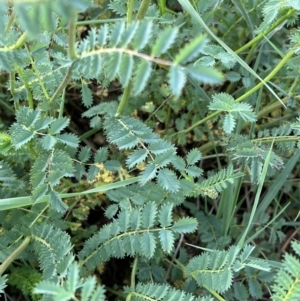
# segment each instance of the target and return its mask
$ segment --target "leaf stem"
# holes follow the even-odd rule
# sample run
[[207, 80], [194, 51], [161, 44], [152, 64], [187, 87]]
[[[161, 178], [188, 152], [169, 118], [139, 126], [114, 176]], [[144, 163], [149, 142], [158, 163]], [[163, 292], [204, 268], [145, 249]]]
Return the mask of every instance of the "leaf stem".
[[26, 237], [24, 241], [10, 254], [0, 266], [0, 276], [1, 276], [13, 261], [23, 252], [28, 245], [30, 243], [31, 239], [30, 237]]
[[22, 45], [23, 46], [26, 41], [26, 40], [28, 36], [27, 32], [24, 32], [17, 41], [16, 43], [10, 46], [6, 47], [0, 48], [0, 52], [6, 52], [19, 49]]
[[69, 22], [68, 31], [68, 54], [71, 60], [75, 60], [77, 58], [76, 51], [76, 27], [77, 15], [75, 12], [74, 15], [73, 19]]
[[241, 53], [253, 45], [260, 41], [267, 35], [279, 26], [286, 20], [290, 17], [296, 12], [297, 12], [296, 9], [291, 9], [284, 15], [275, 22], [269, 29], [264, 31], [258, 35], [253, 39], [243, 46], [234, 52], [237, 54], [239, 54]]
[[4, 32], [5, 33], [9, 32], [10, 29], [15, 19], [16, 13], [17, 12], [13, 11], [9, 18], [8, 22], [5, 27]]
[[144, 19], [145, 15], [150, 4], [151, 0], [143, 0], [139, 9], [136, 17], [136, 21], [140, 21]]
[[134, 260], [134, 261], [131, 274], [131, 288], [134, 289], [135, 287], [135, 278], [137, 269], [138, 259], [138, 255], [137, 255]]
[[127, 16], [127, 26], [132, 23], [133, 10], [134, 4], [134, 0], [128, 0]]
[[57, 97], [61, 94], [68, 84], [70, 82], [72, 74], [72, 64], [68, 69], [66, 74], [62, 82], [54, 93], [49, 102], [51, 103], [49, 104], [53, 104]]
[[121, 115], [124, 109], [127, 104], [128, 100], [130, 96], [131, 90], [131, 81], [126, 88], [125, 88], [123, 93], [122, 96], [120, 103], [117, 109], [116, 116], [117, 117]]

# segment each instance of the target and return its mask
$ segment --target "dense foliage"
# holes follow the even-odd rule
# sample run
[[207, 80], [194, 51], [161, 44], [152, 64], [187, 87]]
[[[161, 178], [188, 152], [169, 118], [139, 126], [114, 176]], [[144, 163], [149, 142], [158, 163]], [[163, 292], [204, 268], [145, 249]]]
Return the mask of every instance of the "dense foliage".
[[300, 133], [299, 98], [300, 39], [299, 24], [300, 2], [293, 0], [213, 0], [179, 1], [122, 0], [112, 1], [68, 0], [4, 1], [0, 5], [0, 67], [1, 73], [0, 188], [0, 292], [6, 299], [33, 300], [129, 300], [200, 301], [225, 300], [300, 300], [300, 244], [292, 240], [298, 238]]

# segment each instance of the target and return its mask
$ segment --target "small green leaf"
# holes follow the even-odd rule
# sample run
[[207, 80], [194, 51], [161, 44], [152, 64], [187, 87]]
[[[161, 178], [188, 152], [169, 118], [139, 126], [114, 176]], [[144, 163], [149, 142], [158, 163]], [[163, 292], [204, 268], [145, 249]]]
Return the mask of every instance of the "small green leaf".
[[114, 52], [108, 55], [110, 56], [107, 58], [107, 62], [105, 65], [106, 75], [109, 81], [111, 81], [116, 78], [122, 59], [122, 53], [116, 52]]
[[139, 22], [133, 22], [126, 28], [122, 36], [120, 43], [119, 42], [120, 47], [125, 48], [131, 41], [136, 33], [137, 30], [140, 24]]
[[186, 170], [186, 172], [188, 175], [193, 177], [194, 178], [201, 177], [203, 173], [203, 170], [200, 168], [196, 166], [189, 166]]
[[187, 78], [186, 79], [186, 74], [184, 71], [183, 67], [179, 66], [172, 65], [170, 69], [169, 76], [169, 86], [170, 84], [171, 91], [175, 96], [179, 97], [184, 86], [186, 82]]
[[152, 48], [152, 52], [151, 56], [156, 57], [157, 57], [166, 52], [171, 46], [174, 43], [178, 33], [178, 29], [176, 26], [175, 28], [169, 27], [170, 28], [166, 28], [162, 33], [160, 33], [153, 47]]
[[143, 254], [144, 256], [149, 258], [153, 256], [155, 251], [156, 243], [154, 235], [150, 232], [144, 232], [141, 238], [141, 245], [143, 252]]
[[137, 66], [135, 75], [133, 79], [133, 91], [135, 95], [137, 95], [143, 91], [151, 74], [152, 70], [152, 64], [150, 61], [144, 60], [143, 60]]
[[122, 61], [120, 67], [118, 71], [118, 73], [120, 80], [120, 81], [124, 88], [125, 87], [128, 85], [129, 81], [131, 78], [133, 72], [134, 62], [133, 57], [129, 55], [125, 54], [126, 55], [123, 55]]
[[32, 194], [32, 201], [35, 202], [39, 201], [41, 198], [45, 196], [48, 190], [48, 185], [46, 184], [42, 184], [37, 187], [33, 189]]
[[36, 294], [41, 294], [57, 296], [61, 297], [59, 298], [55, 298], [55, 300], [69, 300], [73, 298], [73, 293], [75, 292], [69, 292], [64, 288], [58, 284], [56, 284], [52, 282], [46, 281], [41, 281], [43, 282], [39, 282], [35, 287], [33, 291]]
[[21, 148], [22, 146], [26, 144], [34, 138], [35, 134], [34, 132], [28, 129], [22, 127], [21, 125], [17, 124], [13, 124], [10, 130], [12, 138], [12, 143], [15, 147], [17, 149]]
[[108, 149], [104, 147], [102, 147], [98, 149], [95, 155], [94, 159], [95, 163], [102, 163], [107, 160], [108, 154]]
[[231, 82], [236, 82], [240, 80], [241, 79], [241, 75], [239, 73], [232, 71], [231, 71], [227, 73], [226, 76], [227, 80], [229, 80]]
[[134, 50], [140, 50], [144, 48], [147, 44], [149, 41], [152, 35], [152, 31], [153, 23], [146, 20], [143, 20], [139, 25], [137, 29], [136, 33], [132, 42], [132, 46]]
[[220, 84], [222, 83], [224, 79], [222, 73], [220, 72], [216, 69], [212, 67], [209, 67], [203, 66], [199, 64], [199, 65], [185, 67], [188, 74], [189, 75], [195, 79], [204, 83], [209, 84]]
[[45, 135], [42, 139], [42, 145], [45, 150], [51, 150], [57, 142], [57, 139], [54, 137], [50, 135]]
[[159, 222], [161, 227], [169, 227], [171, 225], [172, 221], [172, 216], [173, 204], [169, 203], [167, 203], [162, 206], [159, 213]]
[[142, 170], [140, 181], [141, 185], [142, 185], [146, 184], [149, 180], [153, 179], [156, 175], [157, 170], [155, 164], [152, 163], [148, 165], [147, 166], [143, 172]]
[[175, 156], [172, 160], [172, 164], [176, 169], [180, 171], [184, 171], [186, 167], [186, 164], [184, 160], [182, 160], [184, 159], [178, 156]]
[[176, 56], [175, 59], [175, 64], [184, 64], [196, 58], [198, 55], [204, 48], [207, 43], [206, 37], [204, 35], [200, 35], [188, 44], [182, 49], [180, 51]]
[[66, 117], [63, 117], [56, 119], [51, 125], [48, 133], [51, 135], [58, 134], [69, 125], [69, 119], [66, 118]]
[[231, 114], [226, 114], [224, 120], [223, 124], [223, 128], [224, 132], [228, 134], [232, 133], [233, 130], [235, 126], [236, 122], [234, 116]]
[[99, 30], [98, 29], [97, 43], [100, 47], [104, 46], [106, 43], [106, 41], [108, 33], [108, 28], [107, 24], [103, 24], [105, 25], [101, 26]]
[[89, 181], [93, 181], [99, 172], [100, 171], [98, 167], [94, 165], [91, 165], [88, 170], [87, 179]]
[[4, 290], [6, 286], [7, 288], [7, 283], [6, 285], [7, 279], [7, 275], [4, 275], [0, 277], [0, 293], [4, 293]]
[[177, 233], [189, 233], [194, 232], [197, 228], [198, 224], [196, 219], [194, 218], [182, 218], [175, 222], [172, 227], [172, 230]]
[[175, 192], [179, 190], [180, 186], [179, 182], [174, 172], [168, 169], [163, 169], [158, 172], [157, 181], [160, 186], [165, 189], [172, 192]]
[[93, 295], [94, 301], [95, 300], [104, 300], [104, 298], [99, 298], [95, 299], [95, 295], [93, 293], [94, 290], [96, 286], [96, 278], [91, 276], [89, 276], [85, 281], [82, 287], [81, 294], [81, 301], [86, 301], [90, 300], [92, 301], [93, 299], [91, 298]]
[[57, 140], [58, 140], [63, 143], [71, 147], [76, 148], [78, 147], [79, 141], [78, 137], [76, 135], [69, 133], [63, 133], [65, 134], [58, 135], [56, 136]]
[[110, 37], [110, 44], [109, 42], [110, 47], [114, 47], [118, 44], [121, 39], [122, 34], [125, 28], [125, 22], [117, 22], [119, 23], [115, 23], [115, 25], [111, 32]]
[[119, 170], [121, 166], [120, 162], [115, 160], [109, 160], [104, 163], [104, 168], [107, 170], [112, 171], [114, 172]]
[[56, 191], [51, 191], [49, 195], [49, 200], [52, 208], [58, 212], [65, 213], [68, 208], [68, 206], [64, 203], [59, 195]]
[[81, 162], [86, 162], [90, 159], [91, 155], [91, 148], [87, 146], [85, 146], [85, 147], [81, 149], [79, 153], [78, 158]]
[[157, 207], [155, 203], [151, 202], [149, 203], [147, 203], [143, 209], [142, 216], [142, 223], [144, 228], [147, 229], [148, 229], [154, 226], [156, 218], [157, 212]]
[[74, 261], [69, 268], [68, 275], [68, 277], [65, 284], [69, 291], [74, 292], [75, 292], [78, 286], [79, 282], [79, 269], [76, 263]]
[[82, 96], [82, 100], [85, 107], [88, 108], [92, 105], [93, 101], [93, 98], [92, 93], [88, 86], [83, 82], [82, 83], [81, 92]]
[[163, 229], [159, 231], [159, 237], [162, 248], [164, 252], [169, 253], [172, 251], [174, 243], [174, 234], [169, 230], [167, 230]]
[[143, 149], [137, 149], [139, 150], [135, 150], [133, 153], [132, 152], [128, 158], [127, 158], [126, 163], [130, 169], [134, 167], [138, 164], [142, 162], [146, 159], [148, 155], [147, 150]]
[[187, 160], [187, 164], [189, 165], [193, 165], [197, 163], [201, 158], [202, 156], [200, 151], [196, 149], [192, 149], [188, 154], [186, 160]]
[[167, 166], [171, 161], [172, 163], [173, 158], [175, 154], [175, 150], [173, 149], [168, 149], [167, 151], [156, 156], [154, 163], [155, 163], [157, 167], [161, 168]]

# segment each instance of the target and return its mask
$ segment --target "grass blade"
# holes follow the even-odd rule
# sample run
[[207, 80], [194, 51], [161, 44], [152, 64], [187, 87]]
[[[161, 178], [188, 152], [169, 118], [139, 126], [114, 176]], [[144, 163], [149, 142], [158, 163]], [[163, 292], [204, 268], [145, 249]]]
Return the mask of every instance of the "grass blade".
[[[31, 196], [20, 197], [12, 198], [8, 198], [0, 200], [0, 211], [8, 210], [10, 209], [23, 207], [32, 205], [38, 203], [48, 202], [49, 200], [49, 196], [47, 195], [42, 198], [36, 202], [33, 202]], [[140, 178], [138, 177], [134, 177], [129, 179], [105, 185], [99, 186], [95, 188], [88, 190], [80, 192], [74, 193], [70, 193], [60, 194], [61, 199], [62, 198], [66, 198], [88, 194], [99, 192], [102, 192], [122, 187], [138, 182]]]

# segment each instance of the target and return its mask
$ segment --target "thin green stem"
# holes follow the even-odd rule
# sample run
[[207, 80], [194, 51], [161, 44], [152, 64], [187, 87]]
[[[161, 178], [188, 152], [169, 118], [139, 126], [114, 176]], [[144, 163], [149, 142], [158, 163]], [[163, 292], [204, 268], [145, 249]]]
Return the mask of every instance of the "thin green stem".
[[296, 77], [294, 80], [294, 81], [290, 89], [289, 94], [293, 94], [298, 87], [299, 85], [299, 77]]
[[68, 31], [68, 54], [71, 59], [74, 60], [77, 58], [76, 51], [76, 27], [77, 15], [74, 15], [73, 19], [69, 22]]
[[120, 116], [122, 113], [124, 109], [128, 102], [129, 96], [130, 98], [131, 90], [131, 81], [126, 88], [125, 88], [119, 105], [117, 109], [116, 116]]
[[72, 67], [71, 65], [68, 69], [66, 74], [62, 82], [54, 93], [49, 102], [53, 105], [54, 102], [63, 91], [66, 87], [70, 81], [71, 80], [72, 72]]
[[63, 116], [64, 109], [65, 99], [66, 89], [63, 89], [62, 97], [60, 105], [59, 113], [58, 118], [64, 117]]
[[6, 25], [4, 31], [6, 33], [10, 31], [8, 30], [10, 30], [13, 23], [15, 19], [16, 13], [17, 12], [13, 11], [12, 14], [11, 14], [7, 24]]
[[128, 0], [127, 15], [127, 26], [132, 23], [133, 10], [134, 4], [134, 0]]
[[[264, 82], [261, 82], [251, 89], [246, 93], [237, 99], [236, 98], [236, 102], [240, 102], [251, 95], [262, 87], [263, 87], [265, 83], [266, 83], [274, 77], [282, 68], [294, 54], [294, 50], [292, 48], [280, 62], [273, 70], [264, 80]], [[298, 47], [300, 44], [300, 42], [298, 42], [295, 47]]]
[[151, 0], [143, 0], [139, 9], [136, 17], [136, 21], [140, 21], [144, 19], [145, 15], [150, 4]]
[[130, 284], [131, 288], [133, 288], [134, 290], [135, 286], [135, 279], [137, 268], [138, 260], [138, 256], [136, 256], [134, 260], [134, 261], [131, 274], [131, 286]]
[[27, 97], [28, 105], [30, 109], [34, 109], [34, 105], [32, 93], [29, 85], [26, 81], [26, 80], [23, 79], [23, 72], [21, 68], [20, 70], [20, 68], [16, 66], [17, 67], [15, 67], [18, 73], [24, 84], [25, 88], [27, 92]]
[[253, 39], [243, 46], [234, 52], [237, 54], [239, 54], [243, 52], [254, 44], [255, 44], [262, 40], [267, 35], [279, 26], [285, 21], [290, 18], [293, 14], [297, 12], [295, 9], [291, 9], [284, 15], [275, 22], [269, 29], [264, 31], [258, 35]]
[[99, 131], [99, 128], [94, 128], [86, 132], [78, 138], [80, 139], [78, 140], [82, 141], [86, 139]]
[[76, 26], [95, 25], [100, 24], [113, 23], [117, 22], [124, 21], [127, 19], [125, 18], [114, 18], [112, 19], [104, 19], [88, 20], [80, 21], [76, 22]]
[[24, 32], [17, 41], [16, 43], [10, 46], [6, 47], [0, 48], [0, 52], [6, 52], [18, 49], [23, 46], [26, 41], [28, 36], [27, 32]]
[[16, 248], [5, 260], [0, 266], [0, 276], [4, 273], [9, 266], [25, 249], [28, 245], [30, 243], [31, 239], [30, 237], [26, 237], [24, 241], [21, 244], [21, 245]]
[[[15, 94], [15, 72], [13, 71], [12, 70], [9, 74], [9, 82], [10, 90], [13, 97]], [[16, 101], [14, 101], [14, 106], [16, 112], [19, 108], [19, 103]], [[9, 107], [11, 108], [10, 105]]]

